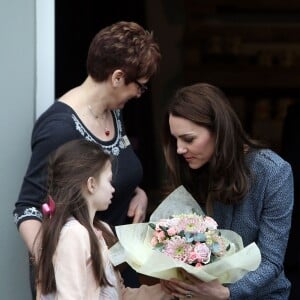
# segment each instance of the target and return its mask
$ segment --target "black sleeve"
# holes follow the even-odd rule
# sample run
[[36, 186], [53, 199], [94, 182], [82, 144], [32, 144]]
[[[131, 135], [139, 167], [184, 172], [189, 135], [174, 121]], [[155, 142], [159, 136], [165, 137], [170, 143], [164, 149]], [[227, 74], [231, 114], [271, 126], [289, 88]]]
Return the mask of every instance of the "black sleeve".
[[31, 219], [42, 220], [42, 215], [40, 211], [41, 203], [46, 193], [47, 171], [47, 161], [50, 153], [61, 145], [68, 141], [79, 138], [73, 121], [70, 116], [57, 116], [41, 121], [37, 121], [33, 130], [31, 144], [31, 156], [27, 170], [23, 180], [18, 199], [15, 204], [14, 215], [14, 221], [19, 228], [20, 223], [26, 220]]

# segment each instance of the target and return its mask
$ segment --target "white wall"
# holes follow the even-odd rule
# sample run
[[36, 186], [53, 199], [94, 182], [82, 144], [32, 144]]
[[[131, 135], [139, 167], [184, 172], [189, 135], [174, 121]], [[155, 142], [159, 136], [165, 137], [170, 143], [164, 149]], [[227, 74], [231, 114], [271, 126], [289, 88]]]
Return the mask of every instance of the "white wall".
[[53, 103], [55, 95], [54, 79], [55, 51], [55, 37], [54, 33], [55, 25], [55, 3], [54, 5], [55, 0], [36, 0], [36, 100], [35, 113], [36, 119], [43, 112]]
[[[36, 27], [36, 12], [42, 11], [44, 6], [54, 7], [54, 0], [0, 0], [0, 102], [1, 106], [0, 113], [1, 142], [0, 151], [0, 191], [1, 195], [0, 222], [0, 299], [24, 300], [31, 299], [29, 285], [27, 252], [23, 243], [13, 222], [12, 212], [28, 162], [30, 154], [30, 137], [35, 117], [35, 113], [39, 114], [40, 110], [47, 105], [54, 92], [52, 88], [53, 80], [50, 73], [50, 80], [45, 86], [45, 78], [41, 75], [48, 70], [44, 64], [36, 68], [37, 54], [43, 47], [36, 49], [36, 29], [41, 27]], [[38, 102], [36, 110], [36, 94], [39, 90]], [[53, 62], [50, 55], [50, 66], [53, 70]], [[36, 69], [43, 70], [37, 76]], [[39, 64], [46, 59], [40, 59]], [[37, 83], [36, 78], [42, 78]], [[51, 14], [53, 9], [47, 10]], [[45, 5], [39, 8], [40, 3]], [[47, 21], [44, 15], [43, 21]]]

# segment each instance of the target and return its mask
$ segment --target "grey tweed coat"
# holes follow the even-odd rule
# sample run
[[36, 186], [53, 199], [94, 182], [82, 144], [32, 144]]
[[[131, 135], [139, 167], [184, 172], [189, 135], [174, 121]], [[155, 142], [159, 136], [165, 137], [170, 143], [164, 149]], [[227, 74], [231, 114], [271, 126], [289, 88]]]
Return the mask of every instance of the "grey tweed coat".
[[214, 214], [213, 216], [218, 223], [220, 229], [229, 229], [234, 231], [241, 235], [245, 246], [254, 241], [258, 246], [261, 252], [262, 260], [258, 269], [245, 275], [242, 279], [233, 284], [228, 285], [231, 294], [230, 299], [240, 299], [238, 300], [251, 299], [267, 300], [274, 299], [283, 300], [288, 299], [290, 291], [290, 282], [285, 276], [283, 266], [284, 259], [289, 235], [294, 197], [293, 186], [293, 178], [291, 166], [279, 156], [271, 150], [264, 149], [251, 152], [247, 155], [247, 161], [252, 174], [252, 181], [251, 188], [249, 192], [241, 203], [237, 205], [226, 205], [218, 202], [214, 204], [213, 208]]

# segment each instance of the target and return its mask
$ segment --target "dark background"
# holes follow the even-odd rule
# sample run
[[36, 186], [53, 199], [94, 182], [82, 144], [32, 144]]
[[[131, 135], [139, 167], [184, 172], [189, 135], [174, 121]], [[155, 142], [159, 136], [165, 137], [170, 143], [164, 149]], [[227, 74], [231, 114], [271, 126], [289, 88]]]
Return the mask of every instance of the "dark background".
[[[230, 99], [248, 133], [254, 137], [268, 142], [271, 148], [291, 163], [294, 171], [295, 181], [295, 205], [291, 235], [285, 262], [287, 273], [293, 284], [291, 299], [299, 299], [299, 256], [300, 250], [297, 241], [299, 225], [299, 161], [300, 145], [298, 133], [300, 114], [300, 1], [293, 0], [253, 1], [213, 0], [209, 1], [193, 0], [180, 0], [144, 1], [140, 0], [120, 1], [87, 1], [56, 1], [55, 43], [55, 94], [57, 98], [70, 89], [82, 83], [86, 77], [86, 58], [89, 45], [93, 37], [101, 28], [121, 20], [134, 21], [151, 31], [150, 24], [155, 24], [154, 34], [161, 47], [163, 58], [161, 71], [157, 76], [161, 84], [156, 81], [150, 82], [150, 90], [139, 99], [128, 102], [124, 109], [124, 118], [127, 132], [144, 167], [144, 179], [142, 185], [150, 196], [150, 208], [154, 208], [158, 202], [157, 195], [164, 181], [162, 158], [157, 157], [157, 153], [161, 154], [159, 125], [161, 111], [167, 101], [166, 92], [156, 92], [163, 88], [173, 90], [182, 85], [203, 81], [212, 83], [223, 89]], [[171, 28], [182, 28], [182, 37], [175, 47], [180, 55], [180, 65], [172, 78], [166, 76], [168, 65], [176, 63], [172, 58], [172, 51], [167, 45], [173, 32]], [[160, 24], [161, 18], [152, 17], [153, 11], [162, 16], [165, 23]]]

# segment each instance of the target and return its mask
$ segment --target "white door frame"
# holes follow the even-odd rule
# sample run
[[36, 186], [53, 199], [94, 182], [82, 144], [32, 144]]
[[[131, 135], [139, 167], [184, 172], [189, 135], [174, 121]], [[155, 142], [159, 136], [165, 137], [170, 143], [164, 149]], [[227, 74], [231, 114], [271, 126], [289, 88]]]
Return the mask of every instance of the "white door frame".
[[55, 101], [55, 0], [36, 0], [36, 72], [36, 80], [35, 103], [35, 118], [37, 119], [43, 111], [44, 111]]

